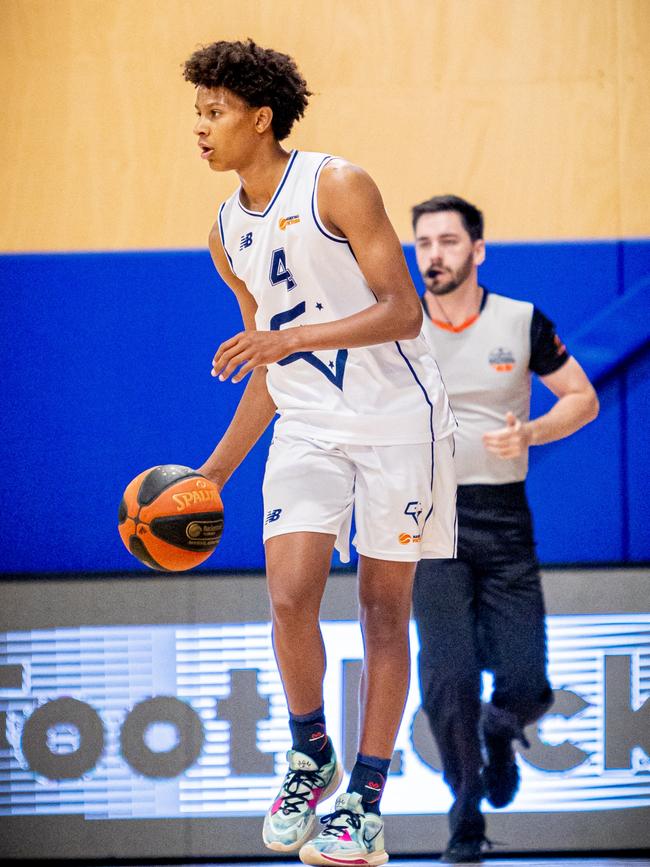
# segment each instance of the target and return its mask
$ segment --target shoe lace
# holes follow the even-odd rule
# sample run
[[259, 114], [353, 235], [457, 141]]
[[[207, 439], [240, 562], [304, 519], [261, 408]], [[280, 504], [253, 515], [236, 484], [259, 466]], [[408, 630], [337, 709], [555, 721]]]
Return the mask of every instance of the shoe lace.
[[361, 816], [358, 814], [346, 809], [339, 809], [322, 817], [320, 822], [328, 827], [321, 832], [323, 836], [329, 836], [338, 837], [350, 827], [355, 830], [359, 829], [361, 825]]
[[315, 788], [321, 788], [325, 787], [325, 781], [318, 770], [290, 770], [287, 775], [282, 787], [282, 802], [281, 811], [286, 815], [300, 812], [303, 805], [309, 801]]

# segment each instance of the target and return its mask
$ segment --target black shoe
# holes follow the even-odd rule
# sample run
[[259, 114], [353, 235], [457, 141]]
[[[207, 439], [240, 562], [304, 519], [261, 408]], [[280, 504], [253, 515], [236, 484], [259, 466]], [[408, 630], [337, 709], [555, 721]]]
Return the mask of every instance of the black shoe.
[[506, 711], [487, 705], [484, 709], [482, 724], [482, 731], [486, 757], [486, 764], [481, 775], [486, 797], [489, 803], [496, 808], [502, 808], [512, 802], [519, 788], [520, 776], [512, 743], [515, 738], [528, 748], [529, 744], [514, 715]]
[[482, 849], [483, 839], [475, 839], [471, 840], [459, 841], [450, 843], [440, 857], [440, 861], [444, 863], [477, 863], [482, 861]]
[[501, 808], [507, 806], [514, 799], [520, 783], [520, 776], [514, 752], [510, 738], [486, 736], [485, 741], [487, 756], [487, 763], [482, 772], [482, 779], [487, 800], [494, 808]]

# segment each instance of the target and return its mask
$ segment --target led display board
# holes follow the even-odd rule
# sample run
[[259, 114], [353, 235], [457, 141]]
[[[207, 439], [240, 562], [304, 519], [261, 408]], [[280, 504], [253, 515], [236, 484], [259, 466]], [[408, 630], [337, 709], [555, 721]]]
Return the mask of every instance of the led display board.
[[[212, 622], [154, 622], [97, 623], [97, 614], [73, 625], [70, 611], [63, 624], [6, 630], [0, 634], [0, 819], [11, 854], [41, 856], [38, 834], [20, 844], [25, 827], [44, 828], [54, 838], [54, 829], [81, 822], [89, 849], [117, 823], [135, 848], [120, 849], [121, 843], [83, 854], [120, 855], [172, 854], [163, 841], [182, 827], [188, 855], [261, 854], [260, 819], [277, 790], [286, 766], [285, 753], [289, 746], [286, 703], [274, 659], [268, 617], [243, 618], [233, 599]], [[522, 786], [508, 812], [486, 809], [490, 821], [505, 820], [510, 848], [562, 848], [555, 839], [533, 846], [535, 822], [579, 814], [579, 834], [603, 821], [625, 831], [625, 847], [641, 845], [650, 805], [650, 614], [642, 611], [557, 613], [548, 615], [549, 671], [556, 702], [540, 723], [527, 729], [531, 747], [520, 754]], [[392, 851], [413, 852], [441, 849], [444, 844], [444, 818], [451, 801], [420, 704], [416, 676], [417, 634], [411, 625], [412, 679], [382, 807], [390, 823]], [[322, 627], [328, 658], [325, 689], [328, 730], [349, 773], [355, 758], [358, 733], [358, 690], [362, 653], [361, 635], [349, 601], [351, 578], [344, 579], [340, 617], [333, 617], [337, 599], [331, 600]], [[242, 576], [241, 604], [256, 586], [258, 615], [263, 613], [263, 581]], [[137, 580], [114, 586], [119, 609], [137, 591]], [[111, 582], [92, 582], [93, 588], [110, 606]], [[55, 592], [56, 581], [45, 585], [21, 584], [23, 594], [45, 590]], [[204, 833], [206, 821], [214, 831], [207, 847]], [[52, 855], [72, 854], [59, 842]], [[568, 839], [567, 848], [577, 848], [581, 841]], [[584, 845], [594, 847], [593, 834]]]

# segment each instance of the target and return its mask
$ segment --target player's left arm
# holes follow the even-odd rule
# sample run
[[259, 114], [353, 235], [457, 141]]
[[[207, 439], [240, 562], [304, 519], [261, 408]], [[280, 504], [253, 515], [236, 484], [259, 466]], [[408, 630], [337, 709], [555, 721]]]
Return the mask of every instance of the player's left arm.
[[418, 337], [422, 322], [422, 308], [406, 264], [401, 245], [387, 215], [377, 186], [365, 171], [342, 160], [334, 159], [321, 172], [318, 187], [318, 207], [322, 222], [331, 233], [348, 241], [358, 264], [377, 301], [354, 315], [327, 323], [285, 328], [278, 331], [242, 332], [221, 345], [213, 362], [215, 373], [226, 380], [234, 373], [233, 381], [238, 381], [255, 367], [280, 360], [290, 354], [302, 351], [361, 347]]
[[546, 444], [569, 436], [597, 417], [599, 410], [599, 401], [595, 390], [579, 363], [571, 356], [558, 371], [539, 378], [558, 399], [548, 412], [528, 422], [523, 422], [510, 412], [506, 415], [506, 425], [502, 429], [484, 434], [483, 441], [486, 448], [491, 452], [504, 459], [519, 457], [529, 446]]

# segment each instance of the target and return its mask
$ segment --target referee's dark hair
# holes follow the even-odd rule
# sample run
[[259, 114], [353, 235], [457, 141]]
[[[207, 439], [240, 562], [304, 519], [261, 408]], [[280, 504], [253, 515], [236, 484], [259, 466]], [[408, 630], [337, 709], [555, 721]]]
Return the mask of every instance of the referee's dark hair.
[[476, 206], [457, 196], [450, 194], [433, 197], [417, 205], [412, 208], [412, 223], [414, 231], [418, 220], [423, 214], [445, 211], [454, 211], [459, 213], [465, 228], [471, 239], [475, 241], [483, 238], [484, 224], [483, 214]]

